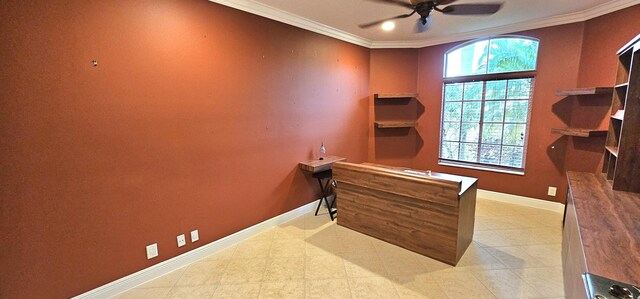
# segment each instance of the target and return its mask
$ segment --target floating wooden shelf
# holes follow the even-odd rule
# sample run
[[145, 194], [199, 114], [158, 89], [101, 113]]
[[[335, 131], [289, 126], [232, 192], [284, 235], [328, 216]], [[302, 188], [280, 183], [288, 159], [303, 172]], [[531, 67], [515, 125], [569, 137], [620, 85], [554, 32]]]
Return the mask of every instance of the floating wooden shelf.
[[375, 124], [375, 126], [380, 129], [389, 128], [413, 128], [417, 126], [417, 122], [413, 121], [377, 121], [373, 123]]
[[624, 110], [618, 110], [615, 114], [611, 115], [611, 118], [619, 120], [624, 120]]
[[614, 91], [612, 87], [591, 87], [589, 88], [583, 88], [567, 89], [557, 90], [556, 93], [557, 96], [564, 96], [585, 95], [606, 94], [610, 94]]
[[416, 93], [376, 93], [378, 94], [374, 94], [375, 99], [380, 99], [378, 100], [387, 99], [406, 99], [415, 98], [419, 95]]
[[583, 137], [605, 136], [607, 134], [607, 130], [592, 129], [574, 128], [552, 128], [552, 133], [555, 133], [568, 136]]
[[610, 146], [605, 146], [606, 150], [610, 153], [616, 157], [618, 156], [618, 147]]
[[615, 88], [624, 88], [628, 87], [628, 82], [624, 83], [623, 83], [616, 85], [615, 84]]

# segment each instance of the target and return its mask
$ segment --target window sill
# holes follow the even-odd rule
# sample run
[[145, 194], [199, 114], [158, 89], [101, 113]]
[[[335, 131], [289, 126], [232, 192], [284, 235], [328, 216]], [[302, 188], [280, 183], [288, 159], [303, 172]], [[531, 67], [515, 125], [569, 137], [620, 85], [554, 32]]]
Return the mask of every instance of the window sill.
[[502, 173], [523, 176], [525, 174], [524, 170], [515, 170], [503, 169], [498, 167], [494, 167], [477, 165], [471, 165], [466, 163], [460, 162], [460, 163], [445, 161], [438, 161], [438, 165], [455, 167], [471, 169], [485, 171]]

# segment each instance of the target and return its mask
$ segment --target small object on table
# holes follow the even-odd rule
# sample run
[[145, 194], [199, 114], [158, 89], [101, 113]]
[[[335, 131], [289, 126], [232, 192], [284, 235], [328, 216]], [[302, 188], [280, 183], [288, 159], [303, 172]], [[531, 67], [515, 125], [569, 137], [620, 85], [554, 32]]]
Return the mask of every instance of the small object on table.
[[[320, 152], [323, 154], [326, 154], [326, 149], [323, 142], [322, 143], [320, 148]], [[320, 160], [323, 160], [324, 158], [322, 156], [318, 159]]]
[[[327, 198], [330, 196], [330, 183], [332, 180], [332, 175], [331, 166], [336, 162], [346, 161], [346, 158], [334, 156], [325, 156], [324, 159], [319, 160], [317, 159], [300, 162], [299, 167], [303, 170], [311, 173], [313, 177], [317, 179], [322, 193], [322, 196], [319, 201], [315, 214], [317, 216], [318, 212], [323, 200], [325, 201], [331, 220], [334, 221], [334, 215], [338, 212], [331, 209], [335, 206], [336, 199], [334, 198], [333, 202], [330, 205]], [[323, 180], [327, 180], [324, 184]]]

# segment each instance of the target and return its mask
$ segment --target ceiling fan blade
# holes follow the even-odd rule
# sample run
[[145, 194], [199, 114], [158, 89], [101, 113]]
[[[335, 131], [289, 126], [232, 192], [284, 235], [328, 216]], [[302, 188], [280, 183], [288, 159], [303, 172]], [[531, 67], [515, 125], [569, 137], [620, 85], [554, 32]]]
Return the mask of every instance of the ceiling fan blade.
[[432, 19], [433, 18], [430, 17], [426, 18], [426, 21], [423, 25], [423, 23], [422, 19], [418, 19], [415, 25], [414, 30], [415, 33], [420, 33], [425, 32], [429, 30], [432, 24]]
[[414, 5], [405, 1], [397, 0], [370, 0], [368, 1], [380, 2], [388, 4], [396, 5], [411, 9], [414, 9]]
[[439, 0], [441, 1], [435, 0], [437, 1], [433, 1], [437, 4], [435, 5], [447, 5], [457, 1], [458, 0]]
[[361, 28], [367, 28], [384, 23], [384, 22], [397, 19], [406, 18], [411, 16], [416, 12], [414, 11], [409, 14], [405, 14], [393, 17], [380, 20], [372, 22], [362, 24], [358, 25]]
[[501, 3], [487, 3], [483, 4], [466, 4], [450, 5], [443, 8], [441, 12], [445, 14], [456, 15], [488, 15], [493, 14], [500, 10], [502, 5]]

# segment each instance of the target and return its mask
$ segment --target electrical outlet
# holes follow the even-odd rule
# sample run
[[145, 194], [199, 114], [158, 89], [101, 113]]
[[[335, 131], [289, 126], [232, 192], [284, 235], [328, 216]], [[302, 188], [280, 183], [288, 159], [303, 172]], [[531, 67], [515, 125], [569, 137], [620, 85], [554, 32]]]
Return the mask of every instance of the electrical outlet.
[[192, 243], [198, 241], [199, 239], [199, 234], [198, 230], [195, 230], [191, 231], [191, 241]]
[[177, 241], [178, 247], [181, 247], [187, 244], [186, 243], [185, 235], [183, 234], [177, 236]]
[[157, 257], [158, 255], [158, 248], [157, 243], [156, 243], [146, 246], [147, 259], [151, 259]]
[[555, 187], [548, 187], [548, 195], [551, 196], [556, 196], [556, 194], [557, 188]]

